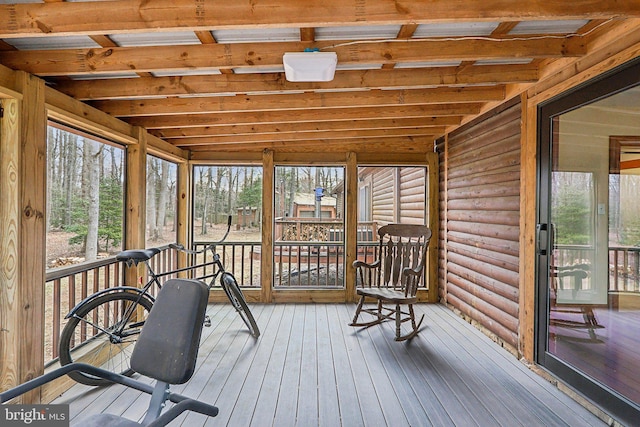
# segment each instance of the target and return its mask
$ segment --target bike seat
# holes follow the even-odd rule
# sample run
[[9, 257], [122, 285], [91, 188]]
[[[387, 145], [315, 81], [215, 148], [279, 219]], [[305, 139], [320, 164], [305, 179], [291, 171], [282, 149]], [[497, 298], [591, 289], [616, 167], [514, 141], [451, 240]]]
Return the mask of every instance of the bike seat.
[[148, 249], [133, 249], [122, 251], [116, 255], [116, 260], [125, 262], [129, 264], [133, 263], [136, 265], [140, 262], [147, 261], [155, 255], [161, 252], [159, 248], [152, 248]]

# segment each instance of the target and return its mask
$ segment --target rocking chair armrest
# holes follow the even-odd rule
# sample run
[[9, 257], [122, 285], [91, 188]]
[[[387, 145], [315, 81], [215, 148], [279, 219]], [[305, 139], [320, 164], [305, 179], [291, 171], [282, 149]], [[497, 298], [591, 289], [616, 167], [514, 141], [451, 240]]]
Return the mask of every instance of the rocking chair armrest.
[[370, 264], [360, 260], [357, 260], [353, 262], [353, 266], [355, 269], [360, 268], [367, 268], [372, 269], [379, 268], [381, 264], [381, 260], [377, 260]]
[[407, 267], [403, 269], [402, 274], [405, 275], [414, 276], [418, 276], [422, 274], [423, 270], [423, 266], [421, 265], [414, 269]]

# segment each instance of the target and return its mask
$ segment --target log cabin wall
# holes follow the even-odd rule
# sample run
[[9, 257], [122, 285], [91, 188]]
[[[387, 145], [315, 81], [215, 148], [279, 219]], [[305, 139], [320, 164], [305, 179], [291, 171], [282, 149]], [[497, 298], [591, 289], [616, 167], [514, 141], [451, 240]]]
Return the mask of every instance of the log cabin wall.
[[442, 219], [443, 235], [441, 258], [440, 298], [470, 321], [485, 329], [499, 342], [514, 351], [518, 348], [519, 288], [519, 253], [521, 105], [516, 99], [446, 136], [446, 144], [441, 140], [438, 145], [441, 159], [441, 209], [447, 215]]
[[372, 220], [377, 222], [384, 223], [404, 222], [414, 224], [425, 224], [425, 194], [426, 182], [424, 169], [420, 167], [390, 167], [388, 168], [376, 168], [372, 174], [365, 178], [371, 182], [372, 190]]
[[425, 224], [425, 190], [426, 186], [425, 173], [424, 168], [399, 168], [399, 175], [400, 187], [399, 196], [400, 210], [398, 218], [402, 218], [403, 222], [414, 224]]
[[395, 222], [395, 218], [396, 202], [394, 196], [394, 187], [395, 183], [393, 169], [389, 168], [378, 168], [372, 175], [372, 220], [378, 222], [387, 223], [391, 223]]

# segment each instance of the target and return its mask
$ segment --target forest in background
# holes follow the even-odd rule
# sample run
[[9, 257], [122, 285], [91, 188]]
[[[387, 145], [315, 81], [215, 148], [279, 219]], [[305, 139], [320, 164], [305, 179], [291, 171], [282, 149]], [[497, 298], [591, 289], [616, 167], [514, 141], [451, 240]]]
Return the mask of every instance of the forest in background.
[[[122, 249], [124, 218], [124, 199], [125, 153], [122, 147], [52, 123], [48, 128], [47, 151], [47, 211], [46, 222], [47, 244], [47, 266], [52, 267], [94, 259], [115, 254]], [[147, 246], [155, 246], [176, 241], [174, 224], [176, 208], [176, 165], [149, 155], [147, 161], [147, 205], [146, 220]]]

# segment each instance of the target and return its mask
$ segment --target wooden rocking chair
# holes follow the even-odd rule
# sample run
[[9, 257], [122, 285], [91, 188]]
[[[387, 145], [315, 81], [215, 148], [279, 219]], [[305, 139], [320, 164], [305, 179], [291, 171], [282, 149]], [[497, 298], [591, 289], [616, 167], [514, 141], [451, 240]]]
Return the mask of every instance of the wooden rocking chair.
[[[417, 302], [416, 292], [425, 272], [426, 253], [431, 235], [431, 230], [425, 225], [390, 224], [382, 227], [378, 230], [379, 244], [377, 251], [377, 259], [371, 264], [364, 261], [357, 260], [352, 264], [356, 270], [357, 292], [360, 297], [351, 326], [362, 326], [367, 327], [381, 323], [394, 317], [396, 329], [395, 341], [403, 341], [414, 337], [418, 332], [424, 316], [416, 323], [413, 304]], [[363, 308], [366, 297], [377, 299], [377, 308]], [[374, 320], [367, 322], [357, 322], [362, 311], [374, 316]], [[401, 327], [403, 322], [411, 322], [411, 330], [408, 334], [402, 335]], [[407, 305], [407, 312], [401, 309], [402, 305]], [[390, 307], [384, 305], [389, 303]]]

